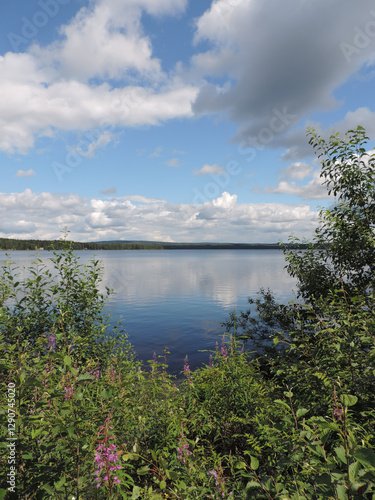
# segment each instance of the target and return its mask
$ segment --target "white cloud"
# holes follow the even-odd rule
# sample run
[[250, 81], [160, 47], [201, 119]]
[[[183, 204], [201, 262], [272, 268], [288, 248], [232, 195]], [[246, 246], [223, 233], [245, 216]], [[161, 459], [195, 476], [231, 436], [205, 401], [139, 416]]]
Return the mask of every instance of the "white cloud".
[[67, 79], [78, 79], [86, 82], [91, 78], [106, 78], [119, 79], [129, 75], [134, 71], [146, 78], [156, 82], [164, 79], [159, 59], [152, 58], [152, 47], [150, 39], [142, 32], [141, 17], [144, 10], [152, 15], [177, 14], [185, 9], [187, 0], [178, 0], [174, 2], [167, 0], [96, 0], [80, 10], [70, 23], [60, 28], [61, 39], [45, 48], [34, 46], [32, 51], [38, 58], [58, 68], [60, 74]]
[[210, 164], [205, 164], [201, 169], [193, 171], [193, 175], [201, 175], [220, 174], [226, 171], [224, 168], [216, 164], [208, 165]]
[[291, 232], [302, 237], [310, 237], [317, 222], [317, 215], [308, 205], [287, 205], [275, 203], [257, 203], [238, 204], [236, 195], [225, 192], [217, 198], [204, 204], [170, 203], [164, 200], [152, 199], [137, 195], [108, 200], [98, 198], [92, 199], [71, 195], [44, 193], [37, 194], [28, 189], [22, 193], [0, 194], [0, 210], [7, 212], [7, 219], [0, 224], [0, 237], [33, 238], [53, 239], [59, 238], [64, 227], [68, 227], [72, 239], [78, 241], [99, 241], [105, 239], [125, 239], [181, 241], [266, 242], [286, 241]]
[[[111, 140], [111, 134], [108, 132], [102, 132], [96, 140], [92, 140], [92, 142], [82, 141], [79, 141], [76, 150], [79, 155], [83, 157], [90, 158], [94, 157], [95, 152], [98, 148], [102, 148], [109, 144]], [[84, 144], [86, 149], [80, 146], [81, 142], [85, 143]]]
[[180, 162], [178, 158], [173, 158], [165, 162], [166, 165], [172, 167], [177, 167], [181, 166]]
[[35, 171], [32, 169], [30, 169], [26, 171], [24, 170], [18, 170], [16, 174], [16, 177], [30, 177], [35, 175]]
[[283, 169], [280, 173], [280, 177], [286, 179], [293, 179], [302, 180], [306, 177], [310, 175], [313, 169], [313, 166], [303, 162], [294, 162]]
[[74, 80], [54, 82], [47, 86], [42, 83], [27, 83], [10, 79], [7, 73], [8, 60], [18, 55], [0, 57], [0, 70], [3, 65], [0, 75], [0, 92], [3, 97], [0, 103], [0, 149], [9, 153], [25, 152], [33, 146], [36, 136], [53, 136], [56, 129], [69, 130], [88, 130], [106, 125], [128, 127], [144, 125], [158, 125], [163, 121], [178, 117], [192, 116], [191, 104], [197, 93], [196, 89], [190, 86], [163, 89], [157, 92], [152, 89], [130, 86], [122, 88], [112, 89], [106, 84], [91, 86]]
[[[159, 60], [153, 57], [151, 41], [143, 32], [141, 21], [144, 10], [152, 15], [175, 15], [182, 12], [186, 6], [186, 0], [97, 0], [79, 11], [69, 24], [61, 28], [60, 39], [46, 47], [35, 45], [30, 47], [28, 53], [8, 53], [0, 57], [0, 150], [10, 153], [18, 152], [24, 153], [34, 146], [37, 137], [52, 137], [60, 130], [82, 131], [107, 125], [124, 127], [146, 125], [158, 125], [168, 119], [192, 116], [191, 104], [196, 97], [198, 89], [164, 73]], [[104, 134], [100, 142], [92, 146], [87, 155], [93, 155], [95, 147], [106, 145], [110, 137]], [[109, 78], [117, 80], [117, 89], [105, 81]]]
[[[315, 170], [312, 174], [312, 179], [308, 183], [304, 185], [300, 185], [293, 181], [289, 182], [285, 181], [280, 181], [277, 187], [267, 187], [265, 190], [266, 193], [294, 195], [301, 198], [306, 200], [319, 199], [325, 199], [330, 198], [326, 186], [322, 185], [322, 180], [320, 176], [320, 170]], [[302, 179], [305, 177], [300, 177]], [[293, 177], [297, 179], [298, 177]]]
[[237, 200], [237, 195], [231, 195], [227, 192], [223, 192], [221, 196], [217, 198], [212, 201], [212, 206], [216, 208], [222, 208], [227, 210], [235, 207]]

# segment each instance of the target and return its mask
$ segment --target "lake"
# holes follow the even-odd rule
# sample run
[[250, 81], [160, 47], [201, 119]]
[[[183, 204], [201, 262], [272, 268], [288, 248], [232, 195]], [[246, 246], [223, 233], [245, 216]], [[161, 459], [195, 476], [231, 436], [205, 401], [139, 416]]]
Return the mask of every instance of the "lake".
[[[227, 321], [230, 311], [248, 308], [247, 297], [254, 297], [261, 287], [273, 289], [277, 299], [285, 303], [294, 298], [295, 280], [286, 274], [284, 257], [281, 250], [135, 250], [131, 251], [98, 251], [94, 255], [101, 260], [103, 267], [102, 292], [106, 286], [115, 290], [104, 310], [111, 315], [113, 324], [120, 319], [139, 358], [145, 361], [151, 359], [154, 351], [160, 356], [167, 345], [171, 354], [168, 358], [170, 372], [177, 373], [183, 369], [184, 359], [188, 354], [191, 369], [209, 361], [209, 352], [198, 352], [202, 350], [213, 350], [225, 331], [220, 322]], [[21, 251], [9, 251], [10, 258], [20, 266], [28, 267], [35, 257], [35, 252]], [[82, 264], [87, 263], [94, 253], [90, 251], [77, 251]], [[40, 258], [47, 260], [51, 255], [49, 251], [39, 251]], [[6, 262], [5, 252], [0, 252], [0, 267]]]

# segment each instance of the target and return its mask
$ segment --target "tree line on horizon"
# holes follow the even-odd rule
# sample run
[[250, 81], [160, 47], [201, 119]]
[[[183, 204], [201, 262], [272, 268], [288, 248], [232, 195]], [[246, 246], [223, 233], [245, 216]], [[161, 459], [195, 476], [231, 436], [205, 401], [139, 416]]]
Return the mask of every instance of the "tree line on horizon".
[[[72, 241], [70, 242], [72, 250], [147, 250], [198, 249], [280, 249], [284, 246], [291, 248], [305, 248], [308, 246], [304, 243], [298, 245], [292, 244], [268, 243], [231, 243], [209, 242], [200, 242], [196, 243], [192, 242], [185, 243], [181, 242], [172, 242], [132, 241], [77, 242]], [[49, 240], [29, 239], [25, 240], [19, 239], [0, 238], [0, 251], [9, 250], [62, 250], [66, 242], [62, 240]]]

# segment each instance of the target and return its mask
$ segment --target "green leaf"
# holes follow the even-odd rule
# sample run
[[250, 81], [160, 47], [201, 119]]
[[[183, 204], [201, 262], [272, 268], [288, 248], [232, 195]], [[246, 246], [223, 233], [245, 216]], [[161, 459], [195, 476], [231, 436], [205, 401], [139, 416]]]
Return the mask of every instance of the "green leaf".
[[72, 360], [70, 356], [66, 355], [64, 357], [64, 366], [68, 366], [71, 365]]
[[48, 484], [44, 484], [41, 488], [48, 492], [50, 495], [54, 495], [55, 492], [54, 491], [52, 487]]
[[282, 400], [278, 399], [273, 402], [277, 404], [278, 404], [286, 408], [290, 411], [291, 411], [291, 409], [289, 405]]
[[67, 430], [69, 437], [72, 437], [74, 434], [75, 429], [74, 426], [71, 426], [67, 428]]
[[298, 409], [296, 413], [296, 417], [299, 418], [305, 415], [308, 411], [307, 409], [303, 408], [302, 409]]
[[133, 488], [131, 500], [136, 500], [140, 497], [141, 493], [141, 491], [140, 487], [136, 486], [133, 487]]
[[259, 462], [257, 458], [250, 455], [251, 463], [251, 469], [256, 470], [257, 470], [259, 466]]
[[86, 374], [82, 374], [78, 376], [77, 381], [77, 382], [81, 381], [92, 380], [94, 378], [93, 375], [92, 375], [88, 373], [84, 373]]
[[31, 431], [31, 435], [32, 439], [34, 439], [40, 435], [43, 431], [43, 427], [42, 427], [38, 429], [32, 429]]
[[247, 483], [245, 489], [256, 488], [261, 488], [261, 486], [258, 482], [254, 481], [251, 481]]
[[166, 482], [162, 480], [160, 483], [160, 485], [159, 485], [161, 490], [165, 490], [166, 486]]
[[60, 478], [60, 480], [54, 483], [55, 488], [59, 489], [64, 485], [66, 484], [66, 477], [64, 476]]
[[347, 500], [348, 498], [347, 494], [347, 490], [345, 486], [341, 485], [338, 485], [336, 489], [338, 498], [340, 500]]
[[180, 481], [177, 486], [178, 486], [178, 488], [184, 491], [187, 489], [187, 486], [185, 482], [184, 481]]
[[241, 461], [240, 461], [236, 463], [235, 466], [236, 469], [245, 469], [247, 466], [245, 462]]
[[149, 471], [149, 466], [145, 465], [146, 466], [143, 466], [138, 469], [137, 470], [137, 474], [140, 475], [146, 475]]
[[374, 450], [365, 448], [360, 448], [362, 449], [359, 449], [354, 452], [354, 456], [360, 463], [366, 467], [368, 467], [375, 468], [375, 455]]
[[352, 483], [356, 479], [361, 466], [360, 462], [357, 461], [350, 464], [349, 469], [349, 478]]
[[344, 447], [342, 446], [341, 446], [334, 449], [337, 456], [341, 461], [344, 464], [348, 463], [347, 462], [345, 451]]
[[350, 395], [342, 395], [341, 400], [344, 405], [349, 407], [354, 405], [357, 403], [358, 399], [356, 396]]

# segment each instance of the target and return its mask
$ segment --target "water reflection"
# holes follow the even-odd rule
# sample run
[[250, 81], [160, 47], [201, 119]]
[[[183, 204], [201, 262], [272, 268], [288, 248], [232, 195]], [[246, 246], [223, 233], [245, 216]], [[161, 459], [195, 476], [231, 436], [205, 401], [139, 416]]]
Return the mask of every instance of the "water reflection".
[[[100, 286], [103, 293], [106, 286], [115, 290], [105, 310], [113, 316], [113, 322], [121, 318], [130, 340], [141, 359], [151, 359], [154, 351], [161, 354], [164, 347], [168, 346], [172, 354], [169, 361], [173, 371], [182, 370], [184, 357], [188, 353], [191, 367], [208, 361], [208, 353], [200, 353], [202, 349], [214, 350], [216, 342], [224, 332], [220, 322], [227, 320], [229, 311], [247, 308], [247, 296], [254, 296], [261, 287], [273, 289], [278, 300], [286, 302], [293, 298], [293, 289], [295, 282], [285, 271], [283, 253], [278, 250], [181, 250], [167, 251], [101, 251], [96, 253], [103, 266], [103, 280]], [[20, 266], [28, 267], [35, 258], [35, 252], [9, 252], [11, 258]], [[77, 252], [82, 264], [87, 264], [94, 253], [87, 251]], [[45, 251], [39, 255], [48, 265], [48, 258], [53, 255]], [[0, 265], [5, 264], [5, 252], [0, 252]]]
[[114, 252], [102, 252], [100, 256], [104, 265], [104, 285], [114, 289], [118, 295], [115, 300], [147, 298], [157, 301], [161, 301], [168, 297], [182, 296], [204, 296], [218, 302], [224, 307], [233, 307], [240, 296], [252, 294], [262, 287], [275, 289], [276, 293], [284, 297], [286, 292], [289, 296], [295, 282], [284, 270], [284, 260], [282, 252], [269, 250], [245, 251], [202, 251], [198, 250], [190, 251], [170, 251]]

